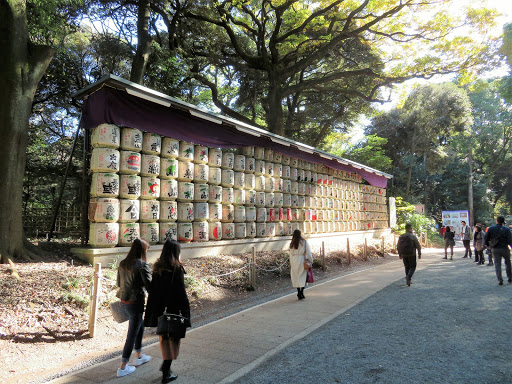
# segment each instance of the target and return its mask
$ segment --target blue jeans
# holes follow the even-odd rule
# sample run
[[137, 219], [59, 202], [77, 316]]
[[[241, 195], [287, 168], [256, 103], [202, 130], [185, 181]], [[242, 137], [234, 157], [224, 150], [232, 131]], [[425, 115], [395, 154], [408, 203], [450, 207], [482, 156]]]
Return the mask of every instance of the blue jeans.
[[508, 278], [512, 278], [512, 269], [511, 264], [510, 251], [508, 247], [506, 248], [492, 248], [492, 254], [494, 258], [495, 270], [498, 281], [503, 281], [502, 272], [502, 264], [501, 259], [503, 258], [505, 262], [506, 273]]
[[142, 348], [142, 340], [144, 332], [143, 316], [143, 312], [140, 312], [140, 305], [136, 304], [126, 304], [122, 303], [125, 309], [129, 316], [129, 323], [127, 336], [123, 350], [122, 357], [122, 362], [128, 362], [130, 358], [133, 348], [136, 352], [140, 352]]

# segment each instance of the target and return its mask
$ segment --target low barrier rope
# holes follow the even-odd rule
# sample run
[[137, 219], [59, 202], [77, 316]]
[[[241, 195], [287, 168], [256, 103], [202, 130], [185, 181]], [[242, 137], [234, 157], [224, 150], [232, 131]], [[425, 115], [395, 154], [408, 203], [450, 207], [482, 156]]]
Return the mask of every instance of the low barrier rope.
[[288, 262], [289, 258], [290, 257], [286, 257], [286, 258], [282, 264], [276, 268], [272, 269], [265, 269], [261, 267], [257, 267], [259, 266], [255, 263], [255, 267], [260, 270], [267, 272], [273, 272], [279, 270]]

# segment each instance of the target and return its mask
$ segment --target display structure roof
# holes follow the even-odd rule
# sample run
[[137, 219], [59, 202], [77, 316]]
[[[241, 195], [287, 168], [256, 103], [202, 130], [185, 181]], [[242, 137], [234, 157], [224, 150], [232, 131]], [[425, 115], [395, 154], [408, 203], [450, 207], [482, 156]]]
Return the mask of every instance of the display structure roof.
[[393, 176], [375, 169], [328, 153], [324, 151], [233, 119], [212, 112], [110, 74], [103, 77], [96, 82], [75, 93], [71, 97], [85, 99], [82, 109], [81, 128], [90, 129], [104, 123], [108, 123], [154, 133], [210, 147], [229, 148], [238, 148], [250, 145], [265, 147], [281, 153], [308, 161], [320, 163], [335, 169], [357, 173], [372, 185], [386, 189], [387, 180]]

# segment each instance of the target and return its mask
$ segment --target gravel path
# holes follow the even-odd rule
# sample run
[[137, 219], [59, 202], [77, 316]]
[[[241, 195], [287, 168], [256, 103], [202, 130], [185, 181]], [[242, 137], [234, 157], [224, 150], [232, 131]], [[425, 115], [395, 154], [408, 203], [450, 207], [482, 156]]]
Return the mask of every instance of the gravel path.
[[512, 333], [509, 326], [512, 321], [512, 283], [498, 286], [493, 267], [479, 266], [471, 260], [461, 258], [459, 252], [452, 261], [443, 261], [416, 272], [411, 287], [407, 287], [403, 280], [397, 281], [324, 326], [312, 334], [274, 356], [268, 361], [237, 381], [244, 384], [257, 383], [341, 383], [345, 384], [358, 383], [400, 384], [405, 383], [512, 383]]

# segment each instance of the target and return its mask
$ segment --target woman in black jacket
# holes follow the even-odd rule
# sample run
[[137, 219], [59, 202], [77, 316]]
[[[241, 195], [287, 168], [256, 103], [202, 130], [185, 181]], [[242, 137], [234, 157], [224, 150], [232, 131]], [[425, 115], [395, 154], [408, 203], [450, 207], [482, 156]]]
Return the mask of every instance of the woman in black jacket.
[[444, 237], [445, 245], [444, 250], [445, 248], [445, 255], [443, 259], [447, 259], [447, 250], [449, 247], [451, 252], [450, 259], [451, 261], [453, 258], [453, 248], [455, 244], [455, 240], [454, 239], [455, 233], [451, 230], [450, 226], [446, 226], [446, 230], [443, 236]]
[[[190, 327], [190, 309], [189, 302], [185, 288], [184, 279], [185, 271], [179, 259], [180, 253], [180, 244], [172, 240], [167, 240], [164, 245], [159, 260], [155, 263], [153, 271], [153, 277], [145, 315], [144, 324], [148, 327], [157, 327], [158, 323], [158, 317], [162, 315], [164, 311], [171, 314], [180, 314], [187, 318], [186, 327]], [[182, 334], [171, 337], [159, 336], [160, 345], [163, 361], [161, 368], [163, 375], [161, 383], [168, 383], [176, 379], [178, 376], [171, 371], [171, 362], [178, 357], [181, 338], [185, 338], [185, 329]]]
[[[119, 378], [135, 372], [135, 367], [150, 361], [151, 357], [141, 352], [144, 329], [143, 318], [145, 298], [145, 291], [150, 289], [151, 276], [149, 268], [146, 262], [146, 254], [150, 244], [145, 241], [140, 239], [135, 239], [126, 258], [120, 262], [117, 275], [117, 284], [119, 288], [117, 295], [123, 304], [125, 310], [129, 316], [129, 323], [127, 336], [123, 350], [121, 366], [116, 373]], [[127, 365], [134, 348], [137, 357], [132, 365]]]

